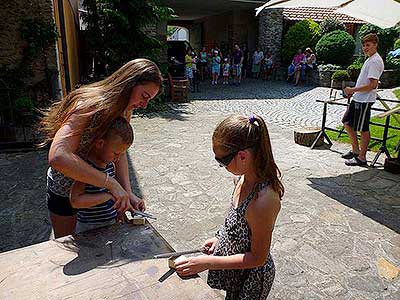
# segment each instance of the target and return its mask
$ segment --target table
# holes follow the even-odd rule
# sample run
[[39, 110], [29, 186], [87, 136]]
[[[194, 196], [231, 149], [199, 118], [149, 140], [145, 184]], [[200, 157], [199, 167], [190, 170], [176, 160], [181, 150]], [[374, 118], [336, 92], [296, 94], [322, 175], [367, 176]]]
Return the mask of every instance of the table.
[[163, 239], [149, 223], [139, 226], [127, 224], [119, 224], [94, 230], [75, 236], [69, 236], [18, 249], [0, 254], [0, 299], [139, 299], [159, 300], [176, 299], [184, 300], [189, 299], [197, 300], [204, 299], [220, 299], [218, 295], [199, 277], [188, 279], [181, 279], [176, 272], [162, 282], [158, 280], [169, 271], [167, 259], [153, 259], [153, 255], [173, 251], [172, 247]]

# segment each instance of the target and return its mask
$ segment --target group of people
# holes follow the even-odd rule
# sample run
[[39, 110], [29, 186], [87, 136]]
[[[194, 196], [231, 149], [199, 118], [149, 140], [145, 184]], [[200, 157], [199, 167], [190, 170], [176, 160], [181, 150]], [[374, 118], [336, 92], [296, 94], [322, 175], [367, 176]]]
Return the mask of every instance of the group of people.
[[298, 49], [297, 53], [295, 54], [291, 63], [288, 68], [288, 74], [287, 81], [290, 81], [293, 77], [295, 86], [298, 85], [301, 78], [305, 79], [305, 76], [308, 71], [316, 69], [317, 65], [317, 61], [316, 57], [311, 48], [306, 48], [303, 54], [302, 49]]
[[[126, 152], [134, 139], [130, 119], [133, 110], [145, 107], [159, 92], [162, 81], [161, 73], [154, 63], [145, 59], [137, 59], [127, 63], [105, 80], [75, 89], [61, 101], [53, 105], [42, 121], [43, 129], [47, 137], [46, 142], [51, 144], [48, 157], [50, 166], [47, 173], [47, 200], [55, 238], [115, 223], [118, 216], [128, 210], [145, 210], [145, 203], [131, 191]], [[273, 230], [281, 205], [280, 201], [284, 193], [280, 172], [274, 160], [269, 134], [265, 121], [258, 115], [234, 115], [223, 120], [215, 129], [211, 141], [212, 147], [217, 163], [235, 176], [233, 192], [230, 201], [230, 209], [225, 221], [214, 237], [203, 242], [203, 255], [187, 258], [177, 263], [177, 272], [183, 276], [189, 276], [209, 269], [208, 283], [211, 287], [226, 290], [226, 299], [267, 299], [276, 272], [270, 251]], [[375, 100], [378, 81], [383, 71], [383, 62], [377, 51], [378, 38], [374, 33], [363, 38], [363, 49], [368, 58], [364, 64], [355, 87], [346, 87], [344, 92], [353, 98], [343, 120], [352, 142], [353, 150], [344, 155], [349, 165], [366, 165], [365, 155], [369, 139], [369, 124], [370, 108]], [[232, 59], [235, 75], [239, 79], [244, 55], [237, 44]], [[216, 65], [220, 63], [220, 57], [217, 51], [214, 55], [214, 73], [218, 73]], [[357, 141], [356, 131], [361, 131], [361, 150]], [[301, 62], [300, 51], [294, 63]]]
[[204, 46], [197, 56], [192, 50], [188, 49], [185, 58], [185, 76], [190, 80], [191, 84], [196, 77], [204, 81], [209, 75], [212, 79], [211, 84], [216, 86], [222, 73], [223, 80], [223, 84], [229, 84], [230, 77], [233, 77], [233, 82], [236, 86], [240, 84], [242, 77], [242, 72], [244, 65], [247, 61], [245, 57], [246, 52], [241, 50], [239, 44], [235, 44], [232, 52], [223, 55], [221, 50], [217, 47], [212, 48], [208, 53]]
[[[204, 46], [197, 56], [192, 50], [188, 49], [185, 58], [185, 75], [192, 83], [196, 78], [197, 75], [199, 79], [203, 80], [209, 76], [211, 79], [211, 85], [217, 85], [220, 77], [222, 76], [222, 84], [230, 84], [232, 78], [234, 85], [239, 85], [242, 79], [246, 78], [248, 71], [251, 71], [252, 77], [258, 79], [261, 75], [266, 80], [268, 79], [272, 72], [274, 65], [274, 59], [271, 51], [267, 51], [265, 56], [258, 46], [252, 57], [249, 57], [249, 53], [246, 46], [241, 49], [239, 44], [235, 44], [233, 50], [224, 54], [222, 52], [218, 47], [211, 48], [208, 53]], [[251, 62], [251, 69], [248, 69], [249, 61]]]

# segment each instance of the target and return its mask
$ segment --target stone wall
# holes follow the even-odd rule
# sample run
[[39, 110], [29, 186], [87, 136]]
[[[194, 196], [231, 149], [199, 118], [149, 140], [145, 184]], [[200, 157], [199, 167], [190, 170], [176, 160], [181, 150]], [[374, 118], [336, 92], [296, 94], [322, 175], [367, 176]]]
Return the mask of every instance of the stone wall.
[[[17, 67], [21, 61], [23, 56], [23, 50], [26, 45], [22, 38], [20, 31], [22, 20], [27, 17], [38, 18], [47, 22], [54, 22], [52, 4], [51, 0], [4, 0], [0, 2], [0, 65], [4, 65], [10, 68]], [[38, 58], [31, 62], [35, 77], [27, 79], [27, 85], [33, 85], [45, 79], [45, 63], [49, 70], [57, 70], [57, 62], [56, 45], [54, 43], [47, 52], [42, 54]]]
[[264, 50], [269, 49], [274, 54], [276, 64], [281, 62], [281, 55], [283, 28], [283, 9], [269, 9], [267, 10], [263, 10], [259, 15], [259, 43], [260, 47]]

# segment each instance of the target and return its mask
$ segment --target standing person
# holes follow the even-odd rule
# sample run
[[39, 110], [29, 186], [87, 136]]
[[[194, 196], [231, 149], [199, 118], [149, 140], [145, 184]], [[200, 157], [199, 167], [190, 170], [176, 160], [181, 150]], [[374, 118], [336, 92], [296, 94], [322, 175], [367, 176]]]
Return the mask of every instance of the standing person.
[[221, 61], [221, 57], [219, 56], [219, 52], [218, 50], [214, 50], [214, 55], [212, 58], [212, 85], [217, 85], [218, 83], [218, 79], [220, 72], [221, 64], [220, 66]]
[[[362, 41], [362, 46], [364, 54], [368, 57], [363, 65], [354, 88], [346, 87], [343, 92], [349, 97], [353, 95], [353, 99], [345, 113], [342, 121], [349, 136], [353, 150], [341, 156], [347, 160], [344, 164], [351, 166], [367, 166], [366, 155], [370, 138], [369, 123], [371, 112], [371, 106], [376, 102], [378, 81], [384, 70], [384, 64], [381, 56], [377, 53], [378, 41], [378, 36], [373, 33], [365, 35]], [[361, 131], [361, 140], [359, 145], [357, 137], [357, 131]]]
[[253, 78], [258, 79], [260, 74], [261, 67], [261, 63], [264, 57], [263, 51], [260, 50], [260, 47], [257, 47], [253, 55], [252, 71], [253, 77]]
[[185, 76], [188, 80], [189, 79], [190, 88], [194, 87], [193, 86], [193, 61], [192, 52], [189, 48], [185, 56]]
[[261, 117], [254, 115], [248, 117], [236, 115], [229, 117], [220, 123], [215, 130], [212, 139], [212, 145], [216, 160], [229, 172], [240, 177], [236, 182], [230, 203], [230, 209], [224, 223], [214, 238], [207, 240], [203, 246], [203, 250], [209, 254], [188, 258], [177, 263], [177, 271], [182, 277], [198, 273], [208, 269], [208, 283], [211, 287], [226, 290], [226, 299], [266, 299], [272, 286], [275, 274], [275, 269], [270, 250], [273, 231], [276, 219], [281, 207], [280, 201], [284, 193], [284, 188], [280, 179], [280, 172], [274, 160], [268, 130], [264, 121]]
[[41, 123], [46, 139], [43, 145], [51, 144], [48, 157], [50, 166], [47, 173], [47, 195], [48, 207], [55, 237], [60, 237], [74, 233], [76, 222], [76, 210], [71, 207], [69, 196], [73, 182], [77, 181], [99, 187], [103, 187], [109, 190], [116, 202], [115, 206], [117, 210], [122, 212], [131, 208], [145, 210], [144, 201], [132, 193], [129, 177], [127, 156], [123, 155], [115, 164], [116, 172], [116, 178], [112, 178], [90, 165], [85, 161], [96, 140], [103, 135], [115, 118], [122, 116], [130, 121], [132, 110], [146, 107], [149, 101], [155, 97], [159, 91], [162, 83], [162, 77], [159, 69], [153, 62], [146, 59], [136, 59], [127, 63], [106, 79], [80, 88], [73, 91], [59, 102], [55, 103], [44, 116]]
[[223, 70], [223, 80], [224, 78], [223, 84], [229, 84], [229, 80], [230, 66], [228, 58], [225, 58], [224, 61], [223, 68], [222, 66]]
[[207, 54], [206, 49], [207, 48], [203, 47], [201, 52], [199, 54], [199, 62], [200, 72], [201, 80], [204, 81], [205, 74], [207, 73]]
[[238, 44], [234, 44], [234, 50], [232, 54], [232, 62], [233, 68], [234, 84], [236, 85], [240, 85], [241, 79], [241, 72], [243, 61], [243, 53]]
[[[75, 180], [71, 188], [70, 201], [73, 208], [78, 209], [77, 218], [76, 233], [84, 232], [89, 230], [114, 224], [117, 220], [117, 211], [114, 207], [115, 202], [113, 196], [106, 188], [93, 186]], [[86, 160], [89, 165], [106, 174], [106, 178], [115, 178], [116, 175], [115, 164], [118, 160], [127, 150], [133, 142], [133, 131], [131, 126], [127, 120], [123, 117], [118, 117], [111, 123], [110, 127], [106, 132], [104, 136], [96, 140], [94, 146], [89, 152]]]
[[268, 80], [268, 78], [271, 74], [272, 73], [273, 65], [274, 64], [273, 59], [272, 52], [270, 51], [268, 51], [266, 57], [264, 59], [264, 80]]
[[249, 59], [249, 51], [246, 45], [243, 45], [242, 49], [243, 53], [243, 57], [242, 74], [242, 79], [245, 79], [247, 76], [248, 65]]

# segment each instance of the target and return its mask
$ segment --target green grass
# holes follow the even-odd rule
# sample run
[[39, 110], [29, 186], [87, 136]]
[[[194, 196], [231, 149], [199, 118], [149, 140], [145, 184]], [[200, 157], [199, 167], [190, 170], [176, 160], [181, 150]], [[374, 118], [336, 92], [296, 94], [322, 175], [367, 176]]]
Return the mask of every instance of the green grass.
[[400, 100], [400, 89], [396, 89], [398, 90], [394, 90], [393, 92], [398, 99]]
[[[399, 141], [400, 135], [400, 130], [389, 129], [388, 134], [387, 143], [387, 147], [391, 155], [394, 155], [395, 153], [394, 149]], [[327, 130], [327, 135], [333, 140], [343, 143], [351, 143], [345, 131], [341, 135], [339, 138], [337, 138], [338, 134], [337, 132]], [[384, 128], [370, 124], [370, 132], [372, 137], [381, 138], [383, 137]], [[369, 149], [376, 152], [380, 149], [381, 143], [371, 140], [369, 145]], [[385, 124], [385, 118], [381, 119], [381, 118], [374, 117], [370, 119], [373, 123]], [[393, 118], [390, 119], [390, 125], [400, 127], [400, 124]], [[340, 126], [336, 129], [342, 129], [342, 126]]]

